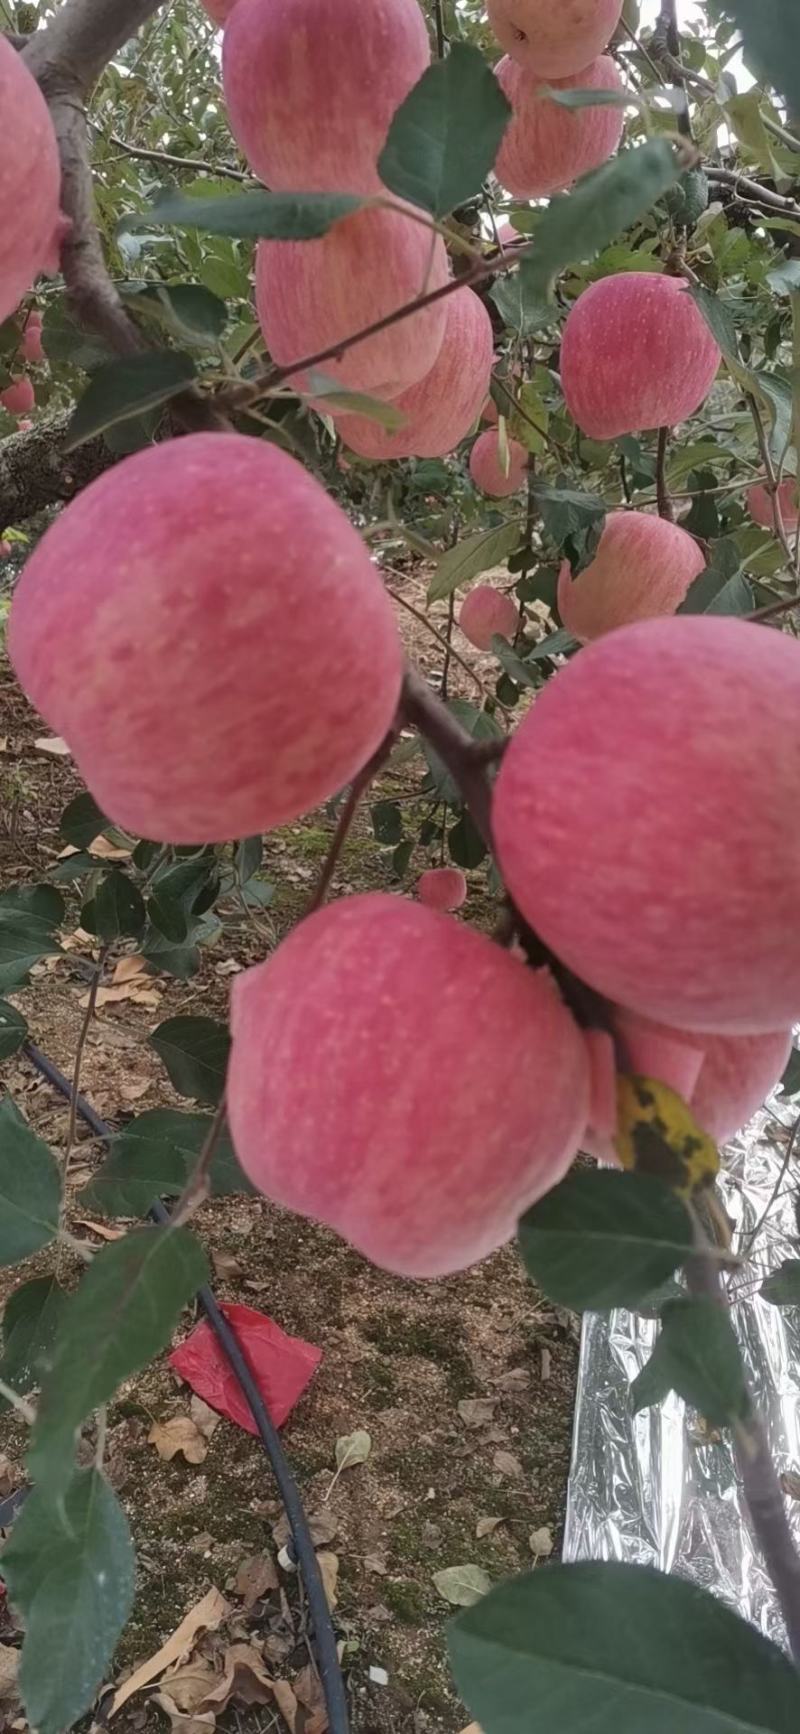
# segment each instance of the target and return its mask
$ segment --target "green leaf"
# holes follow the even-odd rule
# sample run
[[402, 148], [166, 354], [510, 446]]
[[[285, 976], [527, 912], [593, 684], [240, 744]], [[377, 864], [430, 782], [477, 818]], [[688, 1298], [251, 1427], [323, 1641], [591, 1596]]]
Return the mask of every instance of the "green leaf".
[[538, 688], [542, 685], [545, 677], [543, 671], [532, 666], [501, 636], [494, 634], [491, 640], [491, 650], [500, 663], [505, 674], [520, 687]]
[[[69, 1297], [53, 1276], [44, 1276], [24, 1283], [13, 1292], [6, 1304], [2, 1318], [3, 1350], [0, 1359], [0, 1378], [24, 1397], [39, 1383], [42, 1373], [48, 1368], [50, 1355], [63, 1312]], [[6, 1399], [0, 1399], [0, 1413], [9, 1406]]]
[[344, 390], [340, 383], [319, 372], [311, 371], [308, 376], [308, 391], [305, 395], [310, 398], [322, 400], [327, 408], [346, 414], [365, 416], [391, 432], [396, 431], [405, 425], [407, 417], [393, 405], [362, 392]]
[[455, 864], [463, 869], [472, 869], [478, 867], [485, 858], [488, 852], [484, 840], [466, 809], [447, 833], [447, 845], [449, 856]]
[[407, 872], [415, 847], [414, 839], [402, 841], [393, 851], [391, 859], [392, 872], [401, 880]]
[[676, 611], [680, 614], [695, 614], [708, 612], [715, 598], [726, 585], [738, 575], [741, 567], [741, 553], [733, 537], [719, 539], [714, 545], [709, 563], [691, 584], [685, 598]]
[[[209, 1115], [169, 1109], [146, 1110], [113, 1139], [107, 1160], [79, 1195], [82, 1207], [108, 1214], [134, 1217], [143, 1216], [157, 1199], [178, 1195], [183, 1189], [197, 1161], [212, 1123]], [[210, 1172], [211, 1191], [214, 1196], [252, 1192], [253, 1188], [238, 1165], [227, 1131], [219, 1138]]]
[[[455, 699], [448, 701], [447, 708], [475, 740], [494, 740], [502, 738], [502, 731], [495, 719], [486, 711], [478, 709], [467, 700]], [[442, 761], [427, 741], [423, 741], [424, 754], [439, 798], [451, 807], [460, 808], [462, 803], [461, 791]]]
[[496, 527], [481, 531], [460, 541], [444, 555], [432, 576], [429, 586], [427, 600], [431, 602], [444, 599], [477, 575], [501, 563], [518, 545], [522, 529], [517, 521], [508, 521]]
[[791, 382], [780, 375], [762, 370], [753, 370], [751, 377], [754, 392], [766, 410], [769, 424], [769, 447], [774, 463], [781, 466], [792, 443], [793, 411], [793, 396]]
[[395, 801], [381, 801], [370, 808], [370, 815], [376, 841], [383, 845], [395, 845], [403, 839], [403, 828], [402, 815], [399, 807]]
[[0, 919], [19, 917], [31, 917], [46, 924], [52, 929], [62, 924], [65, 918], [66, 909], [63, 897], [48, 883], [30, 886], [15, 887], [0, 893]]
[[569, 264], [589, 260], [650, 209], [680, 174], [679, 160], [668, 140], [654, 137], [636, 149], [627, 150], [598, 170], [581, 178], [571, 193], [554, 197], [536, 227], [535, 248], [523, 257], [520, 267], [530, 299], [545, 300], [555, 279]]
[[754, 605], [754, 597], [752, 588], [743, 574], [738, 573], [726, 582], [717, 592], [705, 610], [706, 614], [721, 614], [733, 616], [747, 616], [752, 612]]
[[163, 891], [155, 890], [147, 901], [147, 915], [152, 924], [166, 940], [179, 945], [186, 940], [188, 932], [188, 922], [186, 913], [179, 902]]
[[586, 1562], [570, 1565], [548, 1565], [499, 1585], [449, 1627], [450, 1656], [460, 1693], [486, 1734], [520, 1734], [539, 1729], [549, 1734], [681, 1734], [794, 1734], [800, 1718], [800, 1677], [784, 1653], [709, 1593], [682, 1579], [631, 1564]]
[[122, 1381], [146, 1364], [167, 1346], [182, 1308], [207, 1279], [208, 1269], [204, 1251], [187, 1228], [141, 1227], [97, 1253], [66, 1309], [54, 1346], [51, 1367], [43, 1387], [28, 1460], [33, 1477], [44, 1485], [50, 1498], [60, 1497], [69, 1480], [75, 1435], [81, 1422], [110, 1399]]
[[556, 312], [550, 301], [538, 291], [531, 293], [526, 274], [519, 270], [499, 276], [490, 291], [490, 296], [507, 326], [523, 337], [531, 335], [553, 324]]
[[263, 838], [258, 835], [241, 840], [237, 845], [234, 858], [236, 871], [241, 884], [245, 885], [251, 879], [261, 866], [263, 858]]
[[86, 874], [97, 869], [99, 861], [85, 851], [78, 851], [58, 861], [52, 870], [51, 877], [54, 883], [73, 883]]
[[58, 1164], [48, 1146], [33, 1133], [8, 1096], [0, 1105], [0, 1265], [14, 1264], [49, 1244], [58, 1232], [61, 1195], [61, 1178]]
[[166, 1068], [170, 1080], [179, 1094], [216, 1105], [223, 1092], [231, 1038], [224, 1024], [208, 1017], [179, 1016], [166, 1020], [147, 1038]]
[[[740, 1353], [728, 1314], [722, 1307], [707, 1299], [687, 1298], [668, 1302], [662, 1310], [662, 1327], [651, 1358], [650, 1380], [672, 1389], [715, 1426], [723, 1426], [742, 1417], [747, 1411], [748, 1401]], [[641, 1399], [641, 1388], [635, 1402]]]
[[64, 300], [57, 302], [48, 302], [44, 315], [42, 331], [43, 345], [49, 362], [64, 364], [87, 371], [94, 369], [113, 359], [113, 349], [96, 335], [89, 335], [69, 316]]
[[26, 1633], [22, 1651], [19, 1684], [27, 1716], [39, 1734], [60, 1734], [89, 1709], [106, 1674], [118, 1639], [133, 1604], [135, 1562], [127, 1518], [107, 1481], [93, 1469], [74, 1474], [56, 1507], [38, 1487], [28, 1496], [2, 1553], [2, 1572], [10, 1599], [25, 1619]]
[[546, 533], [555, 546], [561, 549], [570, 537], [583, 537], [592, 526], [602, 526], [606, 513], [606, 505], [600, 497], [590, 492], [563, 486], [550, 486], [536, 482], [533, 487], [534, 498], [541, 514]]
[[579, 110], [595, 107], [616, 107], [637, 106], [637, 100], [634, 92], [626, 90], [617, 90], [594, 87], [578, 88], [561, 88], [551, 85], [544, 85], [539, 93], [548, 100], [568, 109]]
[[105, 943], [112, 943], [120, 937], [138, 938], [143, 931], [146, 917], [144, 902], [139, 890], [122, 871], [112, 870], [101, 879], [91, 904], [93, 924], [90, 930]]
[[725, 10], [734, 20], [742, 34], [745, 60], [759, 78], [764, 79], [786, 99], [790, 114], [800, 113], [800, 42], [798, 38], [798, 20], [795, 0], [726, 0]]
[[634, 1306], [682, 1264], [692, 1245], [692, 1224], [684, 1205], [662, 1181], [646, 1175], [596, 1170], [575, 1170], [522, 1217], [518, 1231], [522, 1258], [529, 1274], [550, 1300], [577, 1311]]
[[200, 284], [139, 283], [119, 286], [123, 299], [130, 305], [133, 312], [139, 311], [156, 319], [181, 339], [213, 347], [217, 346], [227, 325], [228, 313], [225, 301]]
[[60, 831], [66, 842], [81, 850], [86, 848], [100, 835], [108, 829], [109, 821], [88, 792], [84, 792], [73, 799], [63, 811], [60, 821]]
[[[46, 956], [59, 954], [61, 949], [53, 937], [53, 923], [50, 916], [38, 913], [37, 905], [32, 901], [26, 906], [21, 893], [18, 899], [6, 901], [5, 897], [0, 897], [0, 994], [24, 983], [31, 966]], [[42, 887], [36, 889], [43, 892], [52, 888]], [[58, 893], [53, 890], [53, 896], [58, 898]]]
[[165, 403], [184, 390], [196, 377], [196, 367], [191, 357], [178, 351], [164, 349], [151, 351], [109, 363], [95, 372], [71, 419], [62, 447], [65, 452], [70, 452], [98, 433]]
[[738, 377], [746, 372], [741, 363], [737, 333], [731, 310], [723, 299], [700, 284], [691, 286], [686, 290], [696, 304], [730, 368]]
[[502, 138], [511, 116], [511, 108], [488, 62], [475, 46], [453, 41], [449, 54], [429, 67], [395, 113], [378, 164], [379, 177], [392, 192], [440, 218], [477, 193], [493, 167]]
[[338, 221], [362, 207], [367, 201], [361, 197], [344, 193], [269, 192], [265, 189], [209, 199], [186, 197], [172, 189], [163, 189], [147, 212], [140, 215], [126, 215], [118, 227], [126, 232], [163, 225], [201, 230], [207, 233], [237, 237], [261, 237], [279, 240], [301, 240], [321, 237]]
[[[632, 1411], [637, 1414], [648, 1408], [660, 1406], [670, 1394], [673, 1388], [671, 1376], [666, 1366], [654, 1350], [638, 1374], [631, 1383], [630, 1396]], [[643, 1302], [651, 1316], [660, 1317], [661, 1305], [654, 1307], [651, 1299], [645, 1297]]]
[[800, 1306], [800, 1259], [788, 1259], [767, 1277], [760, 1289], [761, 1296], [771, 1304], [779, 1306]]
[[4, 1061], [17, 1052], [27, 1038], [29, 1032], [26, 1020], [22, 1013], [6, 1001], [0, 999], [0, 1061]]
[[474, 1564], [465, 1564], [445, 1568], [434, 1573], [432, 1580], [440, 1595], [451, 1605], [463, 1607], [470, 1607], [480, 1600], [491, 1588], [491, 1580], [483, 1568]]
[[786, 1096], [792, 1096], [800, 1093], [800, 1049], [793, 1047], [784, 1072], [780, 1081], [780, 1087]]
[[572, 654], [580, 648], [579, 641], [565, 629], [561, 628], [541, 640], [534, 646], [526, 651], [526, 660], [530, 663], [546, 660], [558, 655]]

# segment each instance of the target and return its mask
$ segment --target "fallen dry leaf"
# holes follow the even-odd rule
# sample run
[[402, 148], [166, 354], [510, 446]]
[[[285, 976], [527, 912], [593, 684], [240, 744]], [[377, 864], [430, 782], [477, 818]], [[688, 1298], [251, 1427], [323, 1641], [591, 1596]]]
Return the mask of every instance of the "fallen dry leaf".
[[433, 1583], [443, 1598], [453, 1605], [463, 1607], [472, 1606], [484, 1596], [492, 1587], [491, 1580], [482, 1567], [474, 1564], [466, 1564], [445, 1568], [433, 1574]]
[[499, 1376], [497, 1382], [502, 1390], [510, 1392], [529, 1389], [530, 1384], [530, 1373], [526, 1367], [516, 1367]]
[[4, 1453], [0, 1453], [0, 1497], [6, 1497], [19, 1486], [23, 1478], [23, 1472], [21, 1466], [10, 1459]]
[[130, 860], [132, 852], [131, 848], [115, 844], [101, 833], [88, 846], [88, 852], [104, 860], [115, 861]]
[[217, 1630], [230, 1611], [228, 1602], [216, 1588], [212, 1588], [187, 1614], [168, 1640], [153, 1656], [143, 1663], [117, 1690], [108, 1716], [113, 1716], [132, 1695], [165, 1673], [168, 1668], [177, 1666], [190, 1652], [199, 1632]]
[[476, 1539], [482, 1539], [494, 1533], [497, 1528], [504, 1523], [505, 1519], [500, 1516], [484, 1516], [478, 1519], [476, 1526]]
[[235, 1643], [226, 1650], [223, 1657], [224, 1673], [218, 1684], [208, 1692], [204, 1701], [204, 1708], [223, 1709], [233, 1700], [247, 1704], [265, 1704], [273, 1698], [274, 1683], [266, 1670], [261, 1655], [252, 1645], [245, 1643]]
[[551, 1352], [547, 1347], [543, 1346], [540, 1350], [541, 1376], [543, 1381], [549, 1380], [551, 1372], [552, 1359]]
[[151, 1080], [147, 1079], [139, 1079], [121, 1083], [120, 1092], [123, 1099], [128, 1102], [134, 1102], [142, 1098], [150, 1088]]
[[211, 1257], [215, 1273], [220, 1279], [232, 1279], [244, 1275], [243, 1267], [237, 1257], [229, 1252], [212, 1250]]
[[57, 737], [43, 737], [35, 739], [34, 744], [35, 750], [54, 757], [61, 758], [70, 756], [70, 750], [65, 740]]
[[[128, 1002], [156, 1009], [160, 1006], [161, 996], [159, 990], [153, 985], [144, 985], [150, 982], [150, 978], [138, 977], [115, 986], [99, 987], [96, 992], [95, 1003], [98, 1009], [110, 1004]], [[78, 998], [79, 1008], [87, 1009], [89, 1002], [89, 990]]]
[[11, 1701], [17, 1697], [17, 1691], [16, 1684], [20, 1658], [20, 1650], [12, 1646], [0, 1643], [0, 1703]]
[[278, 1589], [279, 1583], [277, 1571], [272, 1559], [264, 1554], [251, 1556], [240, 1563], [233, 1584], [234, 1593], [242, 1599], [244, 1612], [249, 1612], [261, 1598], [271, 1591]]
[[461, 1734], [484, 1734], [477, 1722], [473, 1722], [468, 1727], [461, 1731]]
[[363, 1563], [366, 1571], [378, 1575], [383, 1576], [388, 1574], [388, 1567], [386, 1561], [380, 1556], [375, 1554], [371, 1554], [364, 1557]]
[[554, 1545], [551, 1531], [548, 1526], [543, 1526], [530, 1533], [529, 1538], [530, 1549], [535, 1558], [545, 1558], [552, 1554]]
[[161, 1681], [162, 1690], [167, 1693], [180, 1713], [187, 1714], [203, 1708], [205, 1699], [219, 1681], [219, 1675], [211, 1662], [200, 1657], [196, 1657], [188, 1663], [166, 1674]]
[[293, 1690], [298, 1701], [309, 1714], [305, 1719], [303, 1734], [325, 1734], [328, 1727], [328, 1718], [322, 1686], [318, 1670], [309, 1662], [293, 1680]]
[[105, 1241], [115, 1241], [123, 1237], [127, 1231], [123, 1228], [97, 1222], [89, 1218], [73, 1218], [75, 1224], [95, 1234]]
[[780, 1476], [780, 1485], [783, 1492], [789, 1497], [796, 1500], [800, 1500], [800, 1474], [796, 1471], [785, 1471]]
[[160, 1691], [153, 1695], [150, 1702], [159, 1706], [168, 1717], [171, 1725], [171, 1734], [212, 1734], [216, 1727], [216, 1717], [213, 1712], [205, 1713], [192, 1713], [185, 1715], [180, 1711], [166, 1692]]
[[458, 1404], [458, 1414], [462, 1421], [469, 1427], [476, 1427], [492, 1422], [496, 1405], [496, 1399], [484, 1398], [462, 1399]]
[[364, 1462], [370, 1455], [372, 1442], [369, 1433], [362, 1429], [358, 1429], [349, 1435], [344, 1435], [337, 1438], [335, 1450], [337, 1469], [337, 1475]]
[[220, 1414], [197, 1395], [192, 1395], [190, 1402], [190, 1412], [191, 1418], [206, 1440], [210, 1439], [220, 1422], [221, 1418]]
[[123, 957], [117, 962], [112, 975], [112, 981], [115, 986], [131, 980], [147, 971], [147, 961], [143, 956], [136, 954]]
[[298, 1700], [289, 1682], [284, 1680], [274, 1680], [273, 1685], [274, 1697], [280, 1711], [286, 1722], [291, 1734], [295, 1734], [297, 1724]]
[[[339, 1531], [339, 1522], [329, 1508], [324, 1507], [308, 1516], [308, 1523], [312, 1541], [315, 1547], [324, 1547], [334, 1540]], [[272, 1528], [273, 1541], [279, 1549], [287, 1545], [292, 1533], [288, 1519], [284, 1513]]]
[[331, 1611], [335, 1609], [337, 1602], [337, 1589], [339, 1570], [339, 1559], [337, 1555], [329, 1551], [324, 1550], [318, 1553], [317, 1557], [328, 1606]]
[[176, 1415], [164, 1423], [155, 1422], [148, 1433], [148, 1442], [154, 1444], [162, 1460], [170, 1461], [180, 1452], [190, 1464], [200, 1464], [206, 1459], [208, 1448], [206, 1438], [189, 1415]]
[[493, 1467], [500, 1474], [516, 1478], [522, 1476], [523, 1470], [521, 1462], [513, 1453], [503, 1450], [496, 1450], [493, 1456]]

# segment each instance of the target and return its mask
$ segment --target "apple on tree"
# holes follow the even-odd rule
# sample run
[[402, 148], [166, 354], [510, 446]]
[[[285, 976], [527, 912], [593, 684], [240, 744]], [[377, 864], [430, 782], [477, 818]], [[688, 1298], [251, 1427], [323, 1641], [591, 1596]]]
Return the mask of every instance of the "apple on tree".
[[618, 511], [607, 514], [594, 559], [574, 578], [568, 561], [563, 561], [558, 577], [558, 609], [565, 628], [583, 643], [598, 637], [603, 633], [636, 620], [674, 613], [684, 600], [691, 584], [707, 564], [697, 542], [683, 529], [661, 517], [637, 511]]

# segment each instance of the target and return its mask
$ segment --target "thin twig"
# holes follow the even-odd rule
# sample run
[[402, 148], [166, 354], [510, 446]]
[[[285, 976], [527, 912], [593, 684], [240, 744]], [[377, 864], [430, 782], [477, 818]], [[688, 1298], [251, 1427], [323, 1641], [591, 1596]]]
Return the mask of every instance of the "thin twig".
[[[422, 611], [393, 589], [390, 593], [392, 599], [416, 618], [442, 647], [446, 649], [446, 638], [438, 630]], [[451, 644], [450, 650], [451, 660], [457, 663], [475, 684], [484, 699], [492, 697], [479, 674]], [[497, 706], [507, 717], [510, 713], [500, 700], [495, 699]], [[402, 580], [403, 574], [397, 572], [393, 574]], [[393, 572], [392, 568], [383, 567], [384, 571]]]
[[329, 890], [340, 856], [361, 799], [369, 785], [388, 757], [399, 735], [400, 730], [399, 723], [390, 730], [376, 751], [353, 780], [342, 807], [331, 844], [315, 887], [304, 913], [305, 918], [312, 914], [322, 906]]
[[450, 711], [438, 699], [419, 672], [409, 664], [406, 671], [401, 698], [401, 711], [406, 720], [417, 728], [433, 747], [457, 782], [471, 813], [472, 818], [488, 849], [493, 848], [491, 830], [491, 786], [487, 776], [485, 760], [475, 750], [476, 744]]
[[787, 536], [782, 514], [779, 491], [780, 482], [774, 464], [765, 431], [758, 402], [752, 392], [745, 392], [745, 399], [753, 419], [761, 458], [766, 474], [765, 488], [770, 498], [775, 532], [785, 554], [789, 568], [793, 567], [793, 552]]
[[788, 612], [800, 606], [800, 595], [789, 597], [764, 606], [746, 616], [747, 620], [753, 624]]
[[800, 205], [796, 201], [762, 185], [754, 179], [734, 170], [708, 165], [705, 170], [706, 176], [710, 181], [732, 188], [736, 194], [746, 199], [800, 220]]
[[437, 55], [439, 59], [443, 59], [445, 54], [446, 42], [443, 13], [443, 0], [434, 0], [434, 9]]
[[226, 1108], [224, 1092], [214, 1114], [196, 1164], [176, 1205], [171, 1214], [171, 1227], [179, 1227], [191, 1218], [210, 1195], [210, 1171], [217, 1148], [225, 1126]]
[[674, 522], [674, 507], [667, 487], [666, 476], [666, 462], [670, 429], [666, 427], [661, 427], [658, 432], [656, 479], [656, 490], [657, 504], [659, 516], [669, 522]]
[[65, 1195], [67, 1178], [76, 1137], [78, 1105], [82, 1061], [89, 1030], [94, 1016], [97, 996], [109, 950], [107, 943], [101, 947], [89, 987], [86, 1007], [77, 1040], [72, 1078], [66, 1145], [63, 1160], [63, 1187]]
[[107, 137], [101, 133], [105, 142], [110, 143], [129, 157], [192, 171], [198, 173], [205, 173], [216, 178], [227, 178], [237, 182], [254, 184], [250, 175], [225, 164], [211, 165], [199, 159], [187, 158], [166, 152], [131, 145], [112, 132]]
[[98, 1473], [102, 1473], [105, 1455], [108, 1427], [108, 1407], [104, 1405], [97, 1411], [96, 1420], [96, 1432], [94, 1462], [95, 1468]]

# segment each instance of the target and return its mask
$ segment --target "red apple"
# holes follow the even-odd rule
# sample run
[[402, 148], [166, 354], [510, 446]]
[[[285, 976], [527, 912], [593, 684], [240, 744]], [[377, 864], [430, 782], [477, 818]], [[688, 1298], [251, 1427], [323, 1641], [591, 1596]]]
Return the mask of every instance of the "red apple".
[[714, 1034], [757, 1034], [788, 1027], [800, 1013], [800, 850], [797, 838], [800, 780], [795, 721], [800, 713], [800, 645], [777, 630], [724, 617], [686, 615], [645, 621], [608, 633], [575, 656], [545, 687], [512, 738], [494, 786], [493, 830], [500, 872], [526, 920], [571, 970], [611, 1001], [661, 1022]]
[[214, 23], [220, 28], [224, 28], [237, 0], [201, 0], [204, 8]]
[[518, 492], [525, 484], [527, 473], [528, 455], [522, 444], [511, 438], [506, 439], [508, 468], [504, 467], [501, 457], [499, 433], [490, 427], [486, 432], [479, 434], [471, 450], [469, 461], [470, 475], [477, 488], [491, 497], [506, 497]]
[[42, 365], [46, 359], [42, 341], [42, 315], [31, 311], [26, 321], [19, 353], [26, 362], [36, 365]]
[[389, 460], [412, 456], [439, 457], [453, 450], [475, 425], [487, 389], [493, 358], [493, 335], [490, 317], [480, 300], [469, 287], [460, 289], [447, 299], [444, 337], [434, 366], [419, 382], [395, 398], [393, 407], [404, 415], [404, 425], [393, 433], [368, 417], [340, 415], [334, 417], [342, 438], [349, 448], [367, 458]]
[[487, 651], [491, 648], [491, 639], [495, 634], [513, 640], [518, 624], [518, 609], [511, 597], [502, 593], [489, 584], [480, 584], [470, 590], [462, 603], [458, 617], [459, 628], [468, 640], [480, 650]]
[[339, 790], [370, 757], [392, 724], [400, 688], [402, 656], [391, 605], [364, 545], [338, 506], [299, 464], [271, 443], [235, 434], [194, 434], [140, 451], [97, 479], [64, 509], [30, 556], [13, 599], [9, 625], [9, 651], [21, 684], [55, 732], [67, 739], [88, 786], [109, 818], [134, 834], [174, 843], [212, 842], [255, 834], [295, 818]]
[[422, 873], [417, 884], [417, 894], [421, 903], [427, 907], [442, 912], [454, 911], [462, 907], [467, 897], [467, 884], [464, 874], [458, 868], [433, 868]]
[[0, 150], [0, 323], [11, 315], [40, 272], [57, 271], [65, 224], [59, 208], [61, 173], [58, 148], [50, 113], [42, 93], [19, 54], [4, 37], [0, 35], [0, 116], [4, 117]]
[[605, 441], [625, 434], [679, 423], [695, 413], [709, 392], [719, 366], [720, 351], [685, 284], [675, 277], [632, 271], [603, 278], [584, 290], [572, 307], [563, 330], [561, 352], [561, 380], [568, 410], [585, 435]]
[[[798, 501], [798, 487], [796, 478], [792, 477], [781, 483], [777, 491], [778, 503], [784, 528], [788, 533], [796, 530], [800, 516], [800, 505]], [[748, 511], [756, 523], [772, 531], [775, 527], [775, 521], [771, 494], [764, 485], [758, 484], [749, 489], [746, 496]]]
[[607, 516], [594, 560], [574, 579], [568, 561], [562, 563], [558, 583], [558, 608], [565, 628], [584, 643], [612, 629], [638, 620], [675, 612], [684, 599], [691, 584], [707, 564], [696, 541], [683, 529], [657, 516], [635, 511], [616, 511]]
[[[624, 1070], [670, 1085], [690, 1107], [699, 1126], [721, 1145], [747, 1124], [782, 1077], [792, 1047], [791, 1031], [781, 1030], [752, 1036], [702, 1035], [660, 1024], [617, 1010], [614, 1023], [624, 1045]], [[597, 1079], [594, 1075], [589, 1132], [584, 1136], [583, 1149], [603, 1160], [615, 1160], [613, 1140], [616, 1128], [616, 1107], [608, 1124], [605, 1108], [608, 1082], [613, 1096], [614, 1054], [609, 1043], [601, 1052], [611, 1077], [601, 1083], [600, 1107], [597, 1100]]]
[[587, 67], [608, 45], [621, 16], [623, 0], [563, 0], [555, 7], [550, 0], [486, 0], [489, 22], [503, 49], [522, 66], [542, 77], [563, 79]]
[[18, 415], [23, 415], [30, 411], [35, 406], [35, 394], [32, 382], [25, 374], [16, 379], [6, 388], [0, 392], [0, 402], [9, 414]]
[[[447, 257], [442, 240], [396, 210], [365, 208], [340, 221], [321, 239], [301, 242], [260, 241], [256, 264], [256, 305], [265, 343], [274, 362], [281, 367], [339, 342], [448, 280]], [[320, 364], [320, 371], [344, 388], [391, 399], [419, 381], [433, 367], [443, 342], [447, 297], [350, 348], [339, 360], [332, 358]], [[308, 383], [298, 374], [299, 387]]]
[[[605, 162], [618, 148], [624, 123], [622, 107], [602, 106], [571, 109], [557, 104], [538, 75], [528, 71], [507, 56], [496, 67], [497, 78], [512, 107], [512, 116], [498, 152], [494, 172], [501, 185], [516, 198], [538, 198], [569, 187], [577, 178]], [[604, 55], [583, 70], [557, 83], [556, 89], [589, 88], [604, 91], [624, 91], [624, 85], [613, 59]]]
[[328, 0], [239, 0], [228, 22], [223, 41], [223, 80], [230, 127], [250, 166], [273, 190], [372, 193], [384, 190], [376, 168], [394, 113], [429, 65], [430, 47], [424, 20], [416, 0]]
[[252, 1183], [276, 1202], [326, 1223], [382, 1268], [408, 1276], [435, 1277], [466, 1268], [512, 1237], [520, 1214], [563, 1176], [573, 1157], [588, 1114], [588, 1064], [581, 1034], [545, 971], [536, 972], [481, 933], [407, 899], [371, 893], [340, 901], [302, 922], [267, 962], [238, 976], [232, 990], [232, 1050], [226, 1087], [229, 1118], [237, 1154]]

